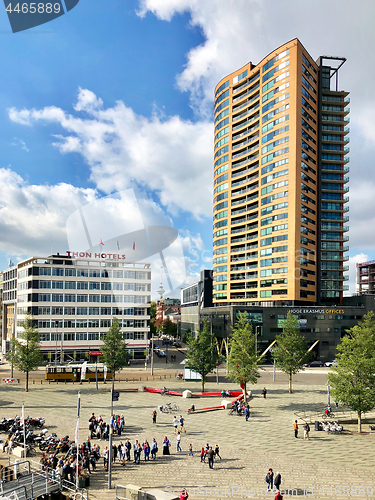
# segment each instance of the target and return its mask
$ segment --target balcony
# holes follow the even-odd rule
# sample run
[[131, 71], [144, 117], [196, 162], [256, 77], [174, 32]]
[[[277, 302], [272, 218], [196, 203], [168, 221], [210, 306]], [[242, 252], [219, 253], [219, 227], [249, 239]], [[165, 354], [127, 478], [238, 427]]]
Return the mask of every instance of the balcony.
[[255, 174], [249, 177], [245, 177], [245, 178], [232, 183], [231, 187], [232, 189], [234, 188], [242, 185], [245, 184], [253, 183], [259, 176], [258, 172], [255, 173]]
[[[257, 149], [259, 149], [259, 144], [256, 144], [256, 145], [243, 151], [238, 153], [234, 155], [232, 155], [232, 160], [233, 160], [239, 157], [249, 153]], [[259, 136], [258, 134], [257, 139]], [[250, 142], [252, 142], [251, 140]]]
[[[257, 159], [259, 156], [259, 152], [257, 152], [257, 153], [246, 159], [240, 162], [238, 162], [234, 164], [232, 164], [232, 169], [236, 168], [243, 165], [250, 163]], [[256, 164], [256, 167], [258, 167], [258, 164]]]
[[[251, 103], [255, 101], [260, 98], [259, 93], [257, 95], [252, 98], [248, 100], [242, 104], [235, 107], [233, 107], [232, 112], [235, 113], [247, 106]], [[237, 97], [237, 101], [241, 99], [246, 95], [248, 95], [255, 91], [255, 90], [259, 88], [259, 85], [256, 86], [256, 87], [249, 92], [247, 93], [239, 99]], [[235, 102], [235, 100], [232, 101]]]
[[241, 138], [241, 137], [245, 136], [258, 129], [259, 128], [259, 124], [256, 125], [241, 133], [237, 134], [237, 135], [232, 137], [232, 142], [234, 142]]
[[243, 84], [238, 87], [235, 87], [233, 90], [233, 94], [236, 93], [250, 85], [261, 76], [260, 75], [259, 73], [253, 77], [248, 81], [247, 81]]
[[[235, 150], [241, 147], [245, 146], [250, 143], [259, 138], [259, 133], [251, 137], [246, 141], [236, 144], [232, 146], [232, 150]], [[242, 153], [243, 154], [246, 152]], [[233, 157], [234, 159], [234, 156]]]
[[[257, 185], [246, 187], [248, 188], [243, 189], [239, 191], [235, 192], [232, 191], [232, 197], [236, 196], [249, 192], [254, 191], [254, 190], [259, 188], [258, 183], [255, 184]], [[233, 203], [232, 204], [233, 206]]]
[[323, 172], [332, 173], [338, 173], [345, 174], [349, 172], [350, 171], [350, 167], [347, 165], [342, 165], [338, 166], [341, 168], [335, 168], [335, 165], [325, 164], [322, 165], [322, 170]]
[[[259, 109], [259, 103], [248, 110], [244, 113], [240, 114], [236, 116], [233, 116], [232, 121], [234, 122], [239, 120], [253, 113], [258, 109]], [[259, 113], [258, 114], [259, 116]]]
[[254, 122], [259, 119], [259, 112], [257, 115], [252, 118], [245, 121], [244, 122], [232, 127], [232, 132], [243, 127], [248, 125]]
[[240, 176], [245, 175], [259, 169], [259, 167], [257, 164], [256, 166], [241, 170], [242, 171], [235, 172], [232, 174], [232, 178], [235, 178]]

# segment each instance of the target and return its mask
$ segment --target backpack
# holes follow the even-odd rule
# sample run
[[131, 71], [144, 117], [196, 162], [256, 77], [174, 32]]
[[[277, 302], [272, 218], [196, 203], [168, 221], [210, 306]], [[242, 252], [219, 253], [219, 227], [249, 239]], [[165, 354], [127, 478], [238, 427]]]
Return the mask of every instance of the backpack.
[[266, 483], [269, 483], [270, 481], [270, 475], [268, 472], [265, 479]]

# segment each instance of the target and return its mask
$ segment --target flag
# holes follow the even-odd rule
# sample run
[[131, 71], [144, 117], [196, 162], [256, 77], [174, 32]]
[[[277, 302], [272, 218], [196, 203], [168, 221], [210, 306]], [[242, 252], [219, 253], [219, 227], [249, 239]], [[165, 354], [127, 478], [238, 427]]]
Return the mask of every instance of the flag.
[[120, 251], [120, 246], [118, 240], [117, 241], [117, 250]]
[[100, 245], [104, 246], [104, 244], [101, 238], [100, 239]]
[[75, 433], [75, 443], [78, 444], [79, 434], [79, 419], [77, 419], [77, 421]]
[[23, 426], [24, 424], [24, 405], [22, 405], [21, 416], [20, 421], [20, 425]]
[[135, 240], [133, 243], [133, 249], [135, 252]]

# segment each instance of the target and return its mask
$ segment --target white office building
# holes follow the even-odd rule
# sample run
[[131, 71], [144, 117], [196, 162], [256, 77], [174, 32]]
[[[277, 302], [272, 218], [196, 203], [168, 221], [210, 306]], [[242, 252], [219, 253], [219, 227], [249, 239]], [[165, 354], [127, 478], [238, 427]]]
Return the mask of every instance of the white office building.
[[12, 337], [17, 337], [22, 331], [21, 323], [29, 312], [32, 316], [39, 332], [44, 360], [49, 363], [68, 361], [96, 360], [102, 344], [102, 338], [111, 325], [113, 316], [117, 318], [133, 359], [145, 359], [149, 340], [151, 273], [150, 264], [124, 262], [121, 255], [111, 254], [92, 254], [68, 252], [68, 255], [55, 255], [47, 257], [31, 257], [4, 271], [3, 288], [3, 302], [2, 349], [4, 353], [10, 349]]

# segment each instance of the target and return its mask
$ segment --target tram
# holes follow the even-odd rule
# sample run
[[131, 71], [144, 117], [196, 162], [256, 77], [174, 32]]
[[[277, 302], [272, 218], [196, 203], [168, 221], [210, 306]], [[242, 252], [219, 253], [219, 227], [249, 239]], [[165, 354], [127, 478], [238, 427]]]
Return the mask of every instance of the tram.
[[81, 381], [81, 375], [84, 365], [86, 368], [83, 380], [96, 380], [96, 376], [99, 382], [106, 379], [111, 380], [112, 378], [112, 373], [108, 371], [105, 375], [104, 364], [102, 363], [87, 363], [83, 364], [55, 365], [48, 365], [46, 368], [45, 380], [58, 380]]

